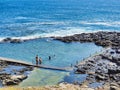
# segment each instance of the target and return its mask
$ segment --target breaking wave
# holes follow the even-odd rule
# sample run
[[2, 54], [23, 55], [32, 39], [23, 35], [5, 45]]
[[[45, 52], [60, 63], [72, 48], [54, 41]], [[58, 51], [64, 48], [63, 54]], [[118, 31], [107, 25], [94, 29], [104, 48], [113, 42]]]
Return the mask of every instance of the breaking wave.
[[[68, 30], [61, 30], [47, 33], [40, 33], [42, 34], [38, 33], [32, 35], [17, 37], [10, 37], [9, 38], [14, 39], [27, 40], [31, 40], [40, 38], [44, 38], [55, 37], [61, 37], [68, 36], [76, 34], [85, 33], [96, 32], [96, 31], [81, 29], [76, 29], [72, 28]], [[1, 43], [5, 38], [8, 38], [8, 37], [1, 37], [0, 40]], [[97, 29], [97, 31], [98, 31], [98, 30]]]

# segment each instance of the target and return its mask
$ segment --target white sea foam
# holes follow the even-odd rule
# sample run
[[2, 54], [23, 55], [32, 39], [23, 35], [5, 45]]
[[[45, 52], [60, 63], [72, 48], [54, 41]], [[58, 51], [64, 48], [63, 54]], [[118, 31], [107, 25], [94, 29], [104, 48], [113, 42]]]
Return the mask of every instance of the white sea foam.
[[[94, 30], [94, 31], [90, 28], [84, 27], [86, 28], [68, 28], [65, 30], [53, 30], [55, 31], [51, 30], [54, 32], [49, 31], [51, 32], [37, 33], [32, 35], [17, 37], [9, 37], [12, 39], [16, 39], [27, 40], [40, 38], [49, 37], [59, 37], [60, 36], [61, 37], [73, 35], [75, 34], [86, 33], [94, 32], [99, 31], [104, 31], [102, 30]], [[26, 23], [20, 24], [18, 23], [18, 27], [20, 25], [25, 25], [25, 26], [28, 25], [35, 24], [35, 28], [34, 25], [32, 27], [28, 27], [29, 31], [31, 29], [32, 30], [40, 28], [39, 27], [39, 25], [44, 24], [66, 24], [66, 22], [29, 22], [31, 23]], [[101, 22], [103, 21], [96, 22], [98, 21], [94, 22], [87, 22], [83, 21], [85, 22], [81, 21], [83, 22], [77, 22], [83, 24], [98, 25], [102, 25], [111, 26], [118, 25], [119, 27], [120, 23], [120, 22]], [[0, 40], [0, 42], [4, 39], [7, 37], [1, 37]], [[17, 24], [10, 24], [12, 25], [8, 25], [12, 27], [14, 25], [16, 25], [17, 27]], [[70, 22], [73, 23], [75, 22]], [[107, 31], [109, 30], [104, 30]], [[22, 26], [20, 26], [22, 27], [24, 27]]]
[[14, 18], [15, 19], [19, 19], [17, 20], [22, 19], [29, 19], [27, 17], [19, 16]]
[[90, 30], [81, 29], [71, 28], [72, 29], [65, 30], [61, 30], [48, 33], [45, 33], [41, 34], [41, 37], [59, 37], [60, 36], [61, 37], [68, 36], [76, 34], [85, 33], [94, 32]]
[[[67, 25], [65, 26], [72, 24], [77, 24], [90, 25], [98, 25], [107, 26], [116, 27], [120, 27], [120, 21], [111, 22], [110, 20], [110, 22], [106, 21], [43, 21], [45, 22], [41, 21], [37, 21], [35, 22], [29, 22], [23, 23], [19, 23], [5, 24], [0, 26], [0, 28], [11, 27], [31, 27], [29, 26], [37, 27], [38, 26], [39, 27], [41, 25]], [[25, 19], [27, 17], [17, 17], [18, 19], [23, 18]]]
[[[14, 39], [27, 40], [32, 40], [42, 38], [56, 37], [57, 37], [71, 36], [71, 35], [85, 33], [92, 33], [90, 32], [94, 33], [99, 31], [103, 31], [101, 30], [93, 30], [95, 31], [90, 30], [80, 29], [72, 28], [68, 30], [61, 30], [47, 33], [40, 33], [42, 34], [38, 33], [32, 35], [17, 37], [11, 37], [9, 38]], [[0, 42], [1, 42], [6, 38], [8, 37], [0, 37]], [[107, 29], [106, 31], [108, 31]]]
[[98, 21], [94, 22], [88, 22], [82, 21], [84, 22], [80, 22], [81, 24], [92, 25], [101, 25], [108, 26], [119, 27], [120, 26], [120, 22], [119, 21], [113, 22], [96, 22]]
[[4, 41], [2, 40], [6, 38], [4, 37], [0, 37], [0, 42]]
[[[81, 29], [73, 28], [71, 28], [67, 30], [61, 30], [47, 33], [40, 33], [42, 34], [38, 33], [32, 35], [17, 37], [9, 37], [12, 39], [16, 39], [25, 40], [29, 40], [41, 38], [52, 37], [61, 37], [68, 36], [76, 34], [85, 33], [96, 32], [96, 31]], [[0, 38], [0, 42], [4, 39], [7, 37], [3, 38]], [[99, 31], [101, 30], [96, 30]]]

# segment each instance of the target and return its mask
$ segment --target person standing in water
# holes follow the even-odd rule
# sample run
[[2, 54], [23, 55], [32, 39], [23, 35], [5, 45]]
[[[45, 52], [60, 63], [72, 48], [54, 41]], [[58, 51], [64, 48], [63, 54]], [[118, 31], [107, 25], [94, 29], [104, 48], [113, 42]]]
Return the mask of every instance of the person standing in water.
[[42, 58], [40, 56], [39, 60], [39, 64], [42, 64]]
[[55, 53], [53, 56], [48, 56], [49, 61], [50, 60], [55, 57]]
[[51, 60], [51, 56], [49, 56], [49, 60]]
[[36, 65], [38, 65], [39, 59], [37, 54], [36, 57]]

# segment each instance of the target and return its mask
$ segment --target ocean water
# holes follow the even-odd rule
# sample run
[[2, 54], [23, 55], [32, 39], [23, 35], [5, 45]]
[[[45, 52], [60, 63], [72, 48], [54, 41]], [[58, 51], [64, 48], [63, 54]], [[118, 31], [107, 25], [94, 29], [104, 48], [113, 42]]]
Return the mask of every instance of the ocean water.
[[[9, 43], [4, 43], [0, 44], [0, 56], [10, 58], [17, 59], [31, 63], [35, 64], [35, 56], [38, 54], [43, 60], [43, 65], [55, 66], [62, 67], [66, 67], [71, 65], [71, 64], [75, 65], [77, 61], [81, 61], [84, 58], [86, 58], [93, 54], [100, 51], [103, 48], [91, 43], [65, 43], [48, 38], [44, 38], [45, 37], [58, 36], [64, 36], [76, 34], [84, 32], [85, 33], [89, 32], [104, 31], [120, 31], [120, 0], [0, 0], [0, 41], [7, 37], [21, 39], [25, 40], [34, 39], [34, 40], [29, 41], [17, 44]], [[56, 84], [63, 81], [72, 82], [76, 81], [77, 80], [82, 81], [84, 76], [86, 75], [78, 75], [72, 74], [68, 72], [62, 72], [49, 70], [39, 69], [35, 69], [30, 75], [28, 79], [26, 79], [22, 84], [21, 82], [20, 86], [38, 86]], [[47, 60], [49, 55], [53, 57], [52, 58], [51, 61]], [[36, 39], [34, 38], [41, 38], [43, 39]]]
[[32, 39], [41, 37], [60, 36], [72, 35], [73, 34], [85, 32], [105, 31], [120, 31], [120, 0], [0, 0], [0, 40], [1, 40], [6, 37], [19, 38], [24, 39], [28, 39], [32, 38]]

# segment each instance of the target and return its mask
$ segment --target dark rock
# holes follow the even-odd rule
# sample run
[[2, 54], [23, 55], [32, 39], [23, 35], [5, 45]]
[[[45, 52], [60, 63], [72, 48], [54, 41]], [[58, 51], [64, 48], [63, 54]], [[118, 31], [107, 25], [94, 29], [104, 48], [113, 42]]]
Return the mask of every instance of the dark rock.
[[21, 43], [23, 41], [19, 39], [13, 39], [9, 42], [12, 43]]
[[120, 73], [120, 70], [116, 68], [112, 69], [113, 68], [109, 69], [108, 70], [108, 74], [115, 74]]
[[82, 68], [79, 68], [75, 71], [82, 74], [85, 74], [86, 72], [86, 70]]
[[11, 38], [8, 37], [8, 38], [3, 39], [3, 42], [7, 42], [11, 41]]
[[28, 77], [25, 75], [13, 75], [11, 76], [10, 76], [5, 79], [4, 79], [2, 84], [6, 86], [7, 84], [7, 86], [12, 85], [17, 85], [22, 81]]
[[120, 90], [119, 87], [113, 86], [112, 87], [111, 85], [110, 90]]
[[18, 83], [12, 80], [5, 80], [3, 83], [3, 85], [17, 85]]
[[97, 74], [96, 78], [99, 82], [99, 80], [104, 80], [106, 78], [104, 76], [98, 75]]
[[118, 49], [117, 48], [116, 53], [120, 53], [120, 49]]
[[112, 51], [111, 50], [110, 54], [114, 54], [116, 52]]
[[87, 33], [77, 34], [72, 36], [60, 37], [51, 37], [57, 40], [60, 40], [64, 42], [71, 42], [75, 41], [84, 42], [93, 42], [97, 45], [104, 46], [102, 47], [115, 46], [120, 46], [120, 39], [119, 35], [120, 33], [118, 32], [99, 32], [95, 33]]

